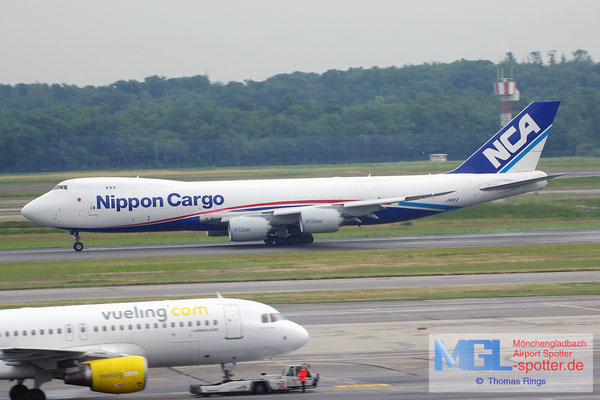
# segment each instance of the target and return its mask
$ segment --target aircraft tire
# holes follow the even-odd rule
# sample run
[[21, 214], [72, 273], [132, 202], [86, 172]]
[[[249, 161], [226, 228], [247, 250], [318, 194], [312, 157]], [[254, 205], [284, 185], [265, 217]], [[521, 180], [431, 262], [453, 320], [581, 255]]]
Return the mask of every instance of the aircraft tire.
[[26, 399], [26, 395], [29, 390], [28, 389], [25, 385], [21, 384], [17, 384], [17, 385], [12, 386], [9, 392], [9, 396], [11, 400], [24, 400]]
[[83, 243], [79, 242], [77, 242], [73, 244], [73, 249], [77, 252], [78, 252], [82, 251], [84, 247]]
[[305, 235], [303, 239], [304, 239], [304, 243], [310, 244], [314, 242], [314, 238], [313, 235], [309, 234]]
[[27, 391], [25, 396], [25, 400], [46, 400], [46, 398], [45, 394], [42, 390], [38, 389], [31, 389]]

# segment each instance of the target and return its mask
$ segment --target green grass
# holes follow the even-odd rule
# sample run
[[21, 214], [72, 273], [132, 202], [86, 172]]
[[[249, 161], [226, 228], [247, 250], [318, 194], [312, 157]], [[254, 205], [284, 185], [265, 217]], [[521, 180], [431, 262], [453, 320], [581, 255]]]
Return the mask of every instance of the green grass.
[[17, 289], [34, 288], [173, 283], [278, 280], [428, 275], [591, 270], [600, 270], [600, 245], [584, 244], [424, 249], [337, 251], [326, 252], [229, 255], [218, 256], [151, 258], [104, 260], [86, 260], [51, 262], [28, 262], [0, 263], [0, 289]]

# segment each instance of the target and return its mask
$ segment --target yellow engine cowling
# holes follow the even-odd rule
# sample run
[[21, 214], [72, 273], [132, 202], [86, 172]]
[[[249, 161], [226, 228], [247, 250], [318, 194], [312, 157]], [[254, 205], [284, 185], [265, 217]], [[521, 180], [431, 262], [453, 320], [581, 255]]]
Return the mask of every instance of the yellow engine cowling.
[[98, 359], [82, 363], [79, 371], [67, 374], [64, 379], [66, 384], [70, 384], [90, 387], [92, 391], [117, 394], [136, 392], [144, 389], [146, 384], [147, 366], [147, 361], [144, 357], [136, 356], [130, 356], [107, 359]]

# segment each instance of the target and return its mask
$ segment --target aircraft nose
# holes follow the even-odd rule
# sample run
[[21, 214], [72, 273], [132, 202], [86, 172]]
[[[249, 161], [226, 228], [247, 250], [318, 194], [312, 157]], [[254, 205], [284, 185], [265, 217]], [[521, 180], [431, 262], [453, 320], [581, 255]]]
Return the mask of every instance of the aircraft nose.
[[44, 225], [48, 224], [49, 211], [41, 203], [39, 198], [33, 200], [24, 206], [21, 211], [21, 214], [26, 218], [33, 222], [38, 223]]
[[298, 349], [304, 346], [307, 342], [309, 338], [309, 334], [307, 330], [299, 324], [293, 323], [292, 332], [290, 336], [290, 343], [293, 347], [293, 351], [294, 350]]

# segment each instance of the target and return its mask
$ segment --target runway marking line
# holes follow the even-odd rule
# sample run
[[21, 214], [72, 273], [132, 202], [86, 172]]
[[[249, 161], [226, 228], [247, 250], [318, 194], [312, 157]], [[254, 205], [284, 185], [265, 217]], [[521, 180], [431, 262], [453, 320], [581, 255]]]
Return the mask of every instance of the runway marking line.
[[543, 304], [555, 306], [566, 307], [571, 308], [575, 308], [589, 310], [596, 311], [600, 311], [600, 309], [599, 308], [595, 308], [579, 306], [562, 304], [550, 303], [543, 303]]
[[339, 385], [334, 385], [334, 387], [339, 388], [362, 388], [381, 387], [388, 387], [392, 385], [388, 384], [381, 383], [379, 384], [359, 384]]

